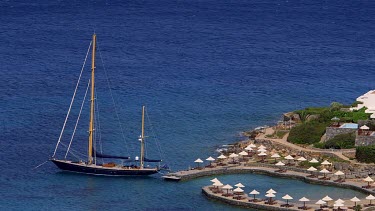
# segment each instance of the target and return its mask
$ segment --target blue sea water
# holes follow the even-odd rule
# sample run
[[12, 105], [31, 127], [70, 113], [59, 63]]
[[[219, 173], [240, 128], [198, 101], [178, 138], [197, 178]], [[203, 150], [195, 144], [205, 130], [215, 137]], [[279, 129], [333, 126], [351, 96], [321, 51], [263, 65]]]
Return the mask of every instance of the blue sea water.
[[[147, 105], [149, 116], [163, 152], [162, 157], [174, 170], [185, 169], [198, 157], [203, 158], [213, 155], [217, 146], [238, 140], [241, 131], [276, 122], [283, 112], [310, 106], [325, 106], [334, 101], [350, 104], [358, 96], [373, 88], [375, 57], [373, 40], [375, 33], [375, 3], [371, 1], [322, 1], [240, 0], [132, 1], [1, 1], [0, 6], [0, 167], [0, 209], [6, 210], [227, 210], [235, 208], [208, 200], [201, 195], [200, 187], [209, 183], [208, 177], [181, 183], [166, 183], [157, 176], [146, 178], [116, 178], [85, 176], [60, 172], [56, 167], [49, 163], [37, 169], [32, 169], [52, 156], [92, 33], [96, 32], [103, 61], [113, 92], [127, 143], [123, 143], [121, 132], [115, 128], [117, 120], [110, 106], [112, 98], [98, 87], [98, 99], [101, 103], [101, 120], [103, 127], [103, 148], [111, 152], [137, 156], [141, 105]], [[241, 182], [247, 186], [245, 190], [274, 188], [297, 198], [305, 194], [313, 200], [332, 193], [345, 198], [362, 195], [349, 190], [309, 185], [301, 182], [256, 175], [231, 175], [218, 177], [227, 183]], [[82, 123], [72, 148], [81, 149], [85, 145], [87, 124]], [[80, 103], [73, 107], [74, 116], [68, 123], [73, 126]], [[155, 143], [149, 143], [150, 155], [157, 156]], [[104, 76], [103, 64], [98, 60], [98, 76]], [[80, 101], [87, 82], [87, 75], [80, 87]], [[98, 85], [106, 85], [108, 81], [98, 79]], [[70, 128], [63, 142], [69, 141]]]

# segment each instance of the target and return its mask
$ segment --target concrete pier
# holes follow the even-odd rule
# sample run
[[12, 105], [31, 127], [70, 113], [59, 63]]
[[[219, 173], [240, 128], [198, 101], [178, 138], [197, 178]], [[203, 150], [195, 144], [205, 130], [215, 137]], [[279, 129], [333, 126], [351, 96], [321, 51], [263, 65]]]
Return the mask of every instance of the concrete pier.
[[285, 178], [296, 179], [309, 183], [314, 184], [334, 186], [338, 187], [351, 189], [362, 192], [366, 194], [375, 194], [374, 189], [366, 189], [361, 187], [367, 183], [361, 181], [347, 180], [341, 183], [335, 182], [332, 180], [320, 180], [317, 178], [311, 178], [307, 176], [311, 174], [304, 169], [285, 167], [287, 171], [283, 173], [274, 172], [279, 168], [275, 168], [274, 165], [267, 164], [253, 163], [254, 164], [242, 165], [237, 165], [219, 166], [211, 168], [205, 168], [200, 170], [196, 169], [192, 170], [181, 171], [167, 175], [167, 176], [171, 176], [177, 180], [185, 181], [188, 180], [201, 177], [212, 176], [227, 174], [236, 174], [249, 173], [262, 174], [272, 176]]

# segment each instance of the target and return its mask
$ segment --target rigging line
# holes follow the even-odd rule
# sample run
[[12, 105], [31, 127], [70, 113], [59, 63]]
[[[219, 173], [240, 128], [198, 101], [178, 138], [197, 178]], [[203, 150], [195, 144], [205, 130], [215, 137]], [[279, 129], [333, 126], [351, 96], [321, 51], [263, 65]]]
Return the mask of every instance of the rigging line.
[[77, 82], [73, 96], [71, 100], [71, 102], [65, 119], [61, 132], [53, 154], [52, 157], [55, 157], [58, 147], [61, 141], [62, 136], [67, 122], [71, 109], [74, 101], [75, 97], [80, 81], [82, 75], [87, 59], [89, 52], [91, 47], [92, 41], [91, 41], [88, 49], [86, 55], [84, 62], [82, 66], [80, 74]]
[[77, 118], [75, 126], [72, 134], [71, 139], [68, 146], [64, 159], [65, 157], [65, 160], [69, 152], [72, 142], [74, 138], [75, 134], [80, 118], [85, 102], [88, 91], [90, 84], [90, 79], [89, 79], [85, 94], [80, 108], [79, 114]]
[[104, 63], [100, 48], [99, 49], [99, 44], [97, 44], [97, 48], [99, 52], [100, 58], [103, 66], [104, 72], [106, 77], [107, 85], [110, 91], [110, 95], [112, 99], [113, 106], [114, 106], [117, 119], [120, 126], [120, 130], [121, 130], [122, 137], [126, 145], [126, 150], [127, 154], [129, 154], [129, 150], [128, 147], [131, 148], [131, 145], [129, 145], [125, 138], [124, 132], [123, 131], [123, 127], [121, 123], [117, 109], [117, 108], [113, 95], [111, 87], [111, 85]]
[[155, 143], [158, 149], [161, 160], [164, 160], [163, 155], [164, 154], [158, 141], [158, 139], [155, 132], [153, 125], [150, 120], [147, 110], [146, 111], [146, 115], [148, 122], [149, 122], [152, 134], [155, 139]]
[[[76, 153], [81, 155], [85, 157], [87, 156], [83, 154], [78, 152], [78, 151], [71, 149], [70, 149], [69, 153], [72, 154], [72, 155], [80, 160], [82, 160], [80, 159], [82, 158], [75, 154]], [[68, 147], [63, 143], [61, 142], [60, 144], [65, 147]], [[75, 151], [75, 153], [71, 152], [74, 151]]]
[[[102, 145], [102, 137], [101, 130], [100, 117], [100, 113], [99, 106], [97, 94], [96, 95], [96, 114], [98, 115], [94, 116], [97, 118], [97, 133], [99, 137], [98, 138], [99, 146], [101, 154], [103, 154]], [[102, 163], [104, 163], [104, 159], [102, 157], [101, 159]], [[95, 93], [97, 93], [96, 91]], [[96, 151], [95, 152], [96, 154]]]
[[48, 160], [44, 162], [33, 168], [31, 169], [34, 170], [38, 168], [48, 162]]

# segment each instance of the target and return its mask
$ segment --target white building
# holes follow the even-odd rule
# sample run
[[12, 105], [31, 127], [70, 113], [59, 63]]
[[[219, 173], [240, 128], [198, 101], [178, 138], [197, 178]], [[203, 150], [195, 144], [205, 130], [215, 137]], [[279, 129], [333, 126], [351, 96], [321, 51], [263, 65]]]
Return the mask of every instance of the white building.
[[369, 91], [363, 95], [362, 95], [355, 100], [358, 101], [362, 103], [363, 104], [359, 104], [355, 107], [349, 109], [351, 110], [358, 110], [364, 107], [366, 107], [365, 113], [371, 113], [371, 114], [370, 118], [374, 119], [375, 117], [375, 90], [371, 90]]

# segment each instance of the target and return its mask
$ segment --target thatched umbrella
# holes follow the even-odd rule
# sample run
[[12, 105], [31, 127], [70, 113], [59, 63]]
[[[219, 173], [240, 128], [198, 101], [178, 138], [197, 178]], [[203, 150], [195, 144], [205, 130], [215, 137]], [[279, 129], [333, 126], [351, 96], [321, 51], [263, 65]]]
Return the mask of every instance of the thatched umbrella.
[[286, 195], [281, 198], [285, 200], [286, 200], [286, 205], [289, 205], [289, 202], [288, 204], [289, 200], [292, 200], [293, 199], [290, 195], [286, 194]]
[[311, 172], [311, 177], [313, 177], [314, 175], [314, 177], [316, 176], [312, 173], [318, 170], [312, 166], [306, 170]]
[[294, 159], [291, 155], [289, 155], [284, 158], [287, 160], [288, 160], [288, 165], [292, 164], [291, 163], [291, 160], [295, 160]]
[[253, 195], [255, 201], [256, 197], [255, 199], [256, 196], [255, 195], [261, 194], [259, 192], [254, 189], [254, 190], [249, 193], [249, 194]]
[[238, 155], [234, 153], [230, 154], [229, 157], [233, 159], [232, 161], [234, 164], [234, 160], [237, 156], [238, 158]]
[[370, 185], [370, 182], [374, 182], [374, 180], [369, 176], [367, 177], [364, 179], [362, 179], [366, 182], [368, 182], [367, 188], [368, 187], [369, 189]]
[[352, 197], [354, 198], [350, 199], [350, 201], [354, 202], [354, 207], [358, 206], [357, 205], [357, 202], [362, 201], [356, 197]]
[[320, 209], [321, 208], [323, 207], [321, 206], [325, 204], [328, 203], [322, 200], [318, 200], [315, 204], [320, 205]]
[[272, 188], [270, 189], [266, 192], [267, 194], [270, 193], [274, 194], [278, 192], [274, 191]]
[[277, 162], [277, 158], [278, 158], [282, 157], [277, 153], [276, 153], [272, 155], [271, 158], [275, 158], [275, 164]]
[[323, 201], [327, 202], [327, 206], [330, 200], [331, 201], [334, 199], [330, 198], [328, 195], [326, 196], [322, 199]]
[[311, 201], [307, 198], [305, 197], [303, 197], [300, 199], [298, 200], [304, 203], [303, 207], [306, 208], [306, 202]]
[[228, 184], [224, 186], [221, 188], [227, 190], [227, 196], [229, 194], [229, 190], [234, 188]]
[[313, 159], [308, 162], [310, 163], [319, 163], [319, 161], [314, 158]]
[[272, 200], [273, 197], [274, 199], [275, 195], [272, 193], [267, 193], [265, 196], [269, 198], [268, 202], [269, 200], [269, 204]]
[[212, 161], [216, 160], [214, 158], [210, 156], [210, 158], [209, 156], [206, 160], [210, 162], [210, 166], [212, 166]]
[[286, 165], [282, 162], [280, 161], [274, 165], [278, 166], [280, 169], [281, 172], [282, 170], [282, 168], [281, 167]]
[[365, 198], [368, 200], [371, 200], [369, 201], [371, 202], [367, 205], [372, 206], [374, 205], [372, 204], [371, 201], [375, 199], [375, 197], [371, 194]]
[[240, 188], [244, 188], [245, 186], [241, 183], [237, 183], [239, 184], [233, 185]]
[[326, 174], [330, 173], [328, 170], [324, 168], [324, 169], [321, 170], [320, 173], [323, 173], [323, 178], [326, 178]]
[[204, 162], [199, 158], [193, 162], [197, 163], [198, 167], [198, 170], [200, 168], [199, 164]]
[[333, 174], [337, 176], [338, 176], [339, 179], [341, 179], [341, 176], [344, 175], [345, 175], [345, 173], [341, 171], [338, 171]]
[[298, 161], [306, 161], [307, 159], [303, 157], [301, 157], [296, 160]]

